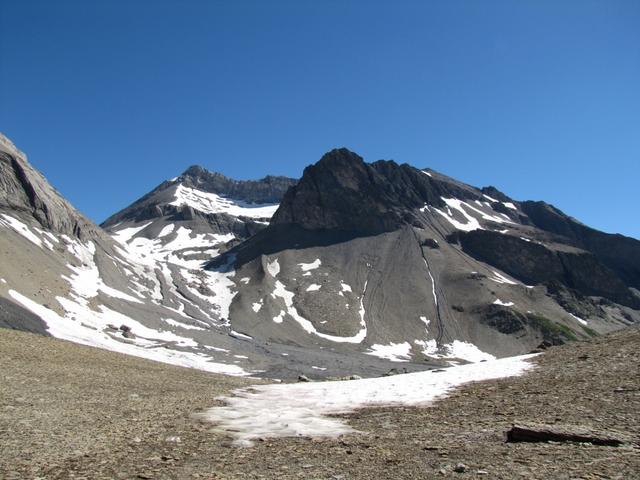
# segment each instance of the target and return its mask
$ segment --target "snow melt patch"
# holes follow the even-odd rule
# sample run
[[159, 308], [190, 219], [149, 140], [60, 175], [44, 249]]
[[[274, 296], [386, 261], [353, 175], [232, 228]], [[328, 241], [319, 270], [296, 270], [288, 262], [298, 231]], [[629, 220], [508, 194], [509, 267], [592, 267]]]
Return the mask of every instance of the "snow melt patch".
[[27, 225], [13, 217], [6, 214], [2, 214], [0, 220], [0, 225], [13, 229], [17, 233], [21, 235], [25, 238], [39, 247], [43, 246], [42, 240], [29, 229]]
[[165, 226], [164, 226], [157, 236], [159, 238], [165, 237], [166, 236], [173, 232], [175, 225], [173, 224], [169, 224]]
[[588, 325], [588, 322], [581, 318], [571, 313], [569, 313], [569, 315], [583, 325]]
[[352, 292], [352, 290], [351, 286], [343, 282], [340, 283], [341, 291], [342, 292]]
[[391, 343], [388, 345], [374, 344], [370, 346], [370, 351], [365, 352], [366, 354], [389, 360], [395, 362], [405, 362], [410, 360], [411, 345], [407, 342], [402, 343]]
[[[174, 342], [180, 346], [192, 346], [196, 343], [188, 338], [179, 336], [167, 331], [153, 330], [126, 316], [102, 306], [97, 311], [89, 308], [86, 300], [73, 301], [62, 297], [56, 297], [66, 313], [63, 317], [54, 311], [37, 303], [14, 290], [10, 290], [9, 295], [24, 307], [40, 317], [47, 325], [47, 330], [52, 336], [74, 342], [170, 364], [230, 375], [245, 375], [249, 374], [238, 366], [212, 362], [212, 357], [199, 353], [180, 351], [164, 347], [161, 342]], [[136, 336], [125, 343], [108, 334], [109, 324], [119, 325], [126, 324]]]
[[331, 341], [343, 343], [360, 343], [365, 339], [367, 332], [367, 327], [364, 319], [365, 311], [363, 302], [367, 284], [365, 283], [364, 290], [360, 300], [360, 309], [359, 314], [361, 319], [360, 323], [361, 329], [354, 335], [350, 337], [344, 337], [326, 334], [317, 331], [312, 322], [301, 316], [296, 308], [293, 304], [294, 293], [287, 290], [285, 285], [277, 279], [273, 293], [271, 294], [272, 298], [280, 298], [285, 302], [286, 312], [282, 311], [278, 316], [273, 319], [275, 323], [281, 323], [284, 318], [284, 313], [286, 313], [296, 321], [306, 332]]
[[[452, 198], [441, 198], [446, 203], [448, 208], [446, 213], [434, 207], [434, 210], [442, 216], [457, 229], [464, 231], [471, 231], [479, 229], [482, 229], [478, 220], [467, 213], [462, 206], [465, 202]], [[454, 218], [450, 208], [453, 208], [459, 212], [465, 219], [467, 223], [463, 223]]]
[[122, 244], [125, 244], [138, 233], [143, 230], [153, 222], [149, 222], [141, 226], [136, 227], [132, 227], [121, 229], [112, 234], [115, 239]]
[[425, 406], [445, 396], [457, 386], [467, 383], [521, 375], [534, 366], [528, 361], [535, 355], [525, 355], [486, 362], [452, 367], [436, 372], [430, 371], [385, 377], [346, 381], [262, 385], [236, 390], [232, 397], [222, 397], [227, 406], [210, 408], [202, 417], [216, 425], [216, 431], [234, 436], [236, 445], [249, 447], [254, 439], [271, 437], [324, 436], [333, 437], [356, 432], [346, 422], [333, 415], [350, 413], [359, 408], [391, 406]]
[[477, 346], [471, 343], [458, 340], [454, 340], [452, 343], [446, 344], [443, 348], [444, 354], [437, 357], [441, 358], [458, 358], [472, 363], [483, 362], [491, 360], [495, 360], [496, 357], [479, 349]]
[[512, 306], [515, 304], [512, 302], [503, 302], [502, 300], [498, 299], [496, 299], [493, 303], [493, 304], [508, 307]]
[[276, 277], [279, 273], [280, 271], [280, 267], [278, 259], [275, 259], [273, 262], [267, 263], [267, 271], [272, 277]]
[[174, 201], [168, 204], [179, 206], [186, 205], [205, 213], [225, 213], [234, 216], [241, 216], [255, 218], [271, 218], [277, 209], [279, 204], [254, 204], [238, 200], [228, 199], [216, 194], [207, 192], [184, 186], [180, 184], [176, 188]]
[[497, 283], [502, 284], [517, 285], [517, 282], [515, 282], [507, 278], [503, 275], [496, 271], [492, 271], [495, 277], [489, 279]]
[[108, 296], [135, 303], [143, 304], [142, 301], [126, 293], [106, 285], [94, 260], [96, 248], [93, 242], [89, 241], [86, 245], [79, 242], [73, 241], [73, 243], [66, 246], [82, 261], [82, 265], [78, 267], [71, 265], [67, 265], [67, 268], [73, 272], [70, 277], [61, 277], [69, 283], [74, 294], [85, 299], [96, 297], [99, 291]]
[[258, 313], [261, 309], [263, 305], [263, 301], [262, 299], [258, 302], [252, 303], [252, 308], [255, 313]]
[[306, 290], [308, 292], [317, 291], [321, 289], [321, 285], [316, 284], [312, 284], [308, 286]]
[[310, 263], [299, 263], [298, 266], [300, 266], [301, 270], [305, 271], [305, 272], [319, 268], [321, 264], [321, 260], [319, 258]]

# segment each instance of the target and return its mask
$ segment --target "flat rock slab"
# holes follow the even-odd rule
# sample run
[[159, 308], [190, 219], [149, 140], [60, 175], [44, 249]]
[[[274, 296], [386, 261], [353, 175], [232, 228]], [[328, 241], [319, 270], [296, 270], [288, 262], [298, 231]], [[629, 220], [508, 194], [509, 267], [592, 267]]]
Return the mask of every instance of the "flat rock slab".
[[609, 446], [617, 447], [626, 444], [635, 443], [632, 438], [624, 433], [600, 430], [589, 429], [582, 426], [568, 425], [518, 424], [514, 424], [511, 429], [505, 432], [505, 442], [569, 442], [590, 443], [594, 445]]

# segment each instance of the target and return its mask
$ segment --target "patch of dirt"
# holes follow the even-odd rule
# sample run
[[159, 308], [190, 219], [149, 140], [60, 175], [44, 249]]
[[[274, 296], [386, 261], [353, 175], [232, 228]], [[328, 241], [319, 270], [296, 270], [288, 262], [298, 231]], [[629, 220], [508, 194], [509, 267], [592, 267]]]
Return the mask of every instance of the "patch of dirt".
[[381, 408], [361, 410], [346, 417], [354, 428], [367, 433], [332, 439], [266, 439], [249, 448], [232, 447], [230, 439], [210, 431], [210, 426], [194, 420], [192, 414], [217, 404], [215, 397], [252, 381], [169, 366], [29, 334], [0, 329], [0, 439], [0, 477], [10, 479], [34, 478], [61, 479], [71, 478], [230, 479], [242, 478], [377, 479], [432, 478], [543, 479], [640, 479], [640, 449], [636, 446], [606, 447], [575, 443], [504, 443], [503, 434], [514, 423], [536, 423], [562, 427], [576, 425], [597, 430], [622, 432], [640, 442], [640, 330], [627, 330], [586, 342], [554, 347], [535, 360], [539, 367], [522, 377], [466, 385], [429, 408]]

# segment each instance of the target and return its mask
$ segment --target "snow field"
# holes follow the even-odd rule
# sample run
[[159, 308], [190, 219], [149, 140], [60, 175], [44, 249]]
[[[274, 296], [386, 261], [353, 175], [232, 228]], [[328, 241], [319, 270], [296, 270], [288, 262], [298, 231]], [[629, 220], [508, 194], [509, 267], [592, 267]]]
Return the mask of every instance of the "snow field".
[[328, 415], [346, 414], [361, 408], [388, 406], [424, 406], [444, 396], [456, 387], [466, 383], [520, 375], [534, 366], [528, 361], [534, 354], [453, 367], [437, 371], [430, 371], [386, 377], [347, 381], [266, 385], [237, 390], [232, 397], [222, 397], [227, 406], [211, 408], [203, 414], [203, 418], [215, 424], [217, 431], [231, 435], [238, 446], [250, 446], [255, 439], [270, 437], [324, 436], [333, 437], [356, 432], [345, 421]]

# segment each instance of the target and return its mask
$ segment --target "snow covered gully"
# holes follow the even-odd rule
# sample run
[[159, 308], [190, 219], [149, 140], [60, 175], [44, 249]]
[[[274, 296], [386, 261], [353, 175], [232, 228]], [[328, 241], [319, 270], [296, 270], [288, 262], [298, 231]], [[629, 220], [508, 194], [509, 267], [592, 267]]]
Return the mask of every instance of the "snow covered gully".
[[529, 360], [536, 355], [525, 355], [429, 371], [386, 377], [348, 381], [263, 385], [236, 390], [233, 396], [220, 398], [226, 402], [226, 406], [212, 408], [202, 414], [202, 418], [215, 424], [215, 430], [231, 435], [238, 446], [250, 446], [253, 440], [258, 438], [308, 436], [312, 437], [327, 436], [333, 437], [356, 432], [345, 421], [328, 415], [345, 414], [360, 408], [388, 406], [425, 406], [449, 393], [452, 389], [466, 383], [520, 375], [533, 367]]

